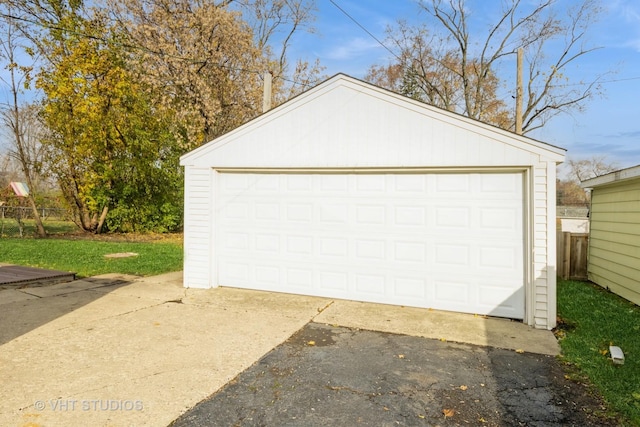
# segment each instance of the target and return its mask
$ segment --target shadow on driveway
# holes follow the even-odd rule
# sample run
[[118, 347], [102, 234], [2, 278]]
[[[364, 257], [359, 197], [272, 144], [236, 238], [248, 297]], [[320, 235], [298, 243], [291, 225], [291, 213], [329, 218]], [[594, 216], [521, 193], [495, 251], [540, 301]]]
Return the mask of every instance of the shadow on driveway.
[[77, 310], [103, 297], [108, 293], [116, 289], [131, 284], [134, 277], [113, 274], [100, 277], [81, 279], [49, 286], [25, 287], [18, 289], [6, 289], [0, 291], [0, 326], [0, 345], [4, 344], [29, 332]]
[[550, 356], [401, 335], [348, 328], [310, 322], [284, 343], [277, 347], [219, 391], [174, 421], [170, 426], [313, 426], [336, 425], [417, 426], [458, 425], [509, 426], [591, 426], [614, 425], [611, 421], [598, 415], [603, 407], [583, 386], [566, 380], [557, 360]]

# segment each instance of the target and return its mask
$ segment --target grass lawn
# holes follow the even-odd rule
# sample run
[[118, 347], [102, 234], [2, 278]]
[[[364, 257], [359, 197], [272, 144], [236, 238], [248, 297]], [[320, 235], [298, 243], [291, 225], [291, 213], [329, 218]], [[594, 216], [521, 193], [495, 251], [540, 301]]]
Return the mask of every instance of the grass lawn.
[[[131, 241], [111, 240], [52, 238], [43, 239], [23, 238], [1, 238], [0, 243], [0, 263], [5, 263], [74, 272], [81, 277], [86, 277], [108, 273], [119, 273], [143, 276], [154, 275], [174, 271], [182, 270], [183, 250], [181, 242], [176, 239], [153, 241]], [[139, 256], [124, 258], [105, 258], [105, 254], [129, 252], [137, 253]]]
[[[579, 374], [584, 375], [600, 392], [609, 405], [611, 409], [622, 415], [630, 425], [640, 426], [640, 307], [596, 285], [584, 282], [558, 280], [558, 313], [560, 320], [558, 331], [562, 353], [561, 359], [577, 368]], [[625, 354], [625, 361], [623, 365], [614, 365], [609, 358], [609, 345], [619, 346]]]

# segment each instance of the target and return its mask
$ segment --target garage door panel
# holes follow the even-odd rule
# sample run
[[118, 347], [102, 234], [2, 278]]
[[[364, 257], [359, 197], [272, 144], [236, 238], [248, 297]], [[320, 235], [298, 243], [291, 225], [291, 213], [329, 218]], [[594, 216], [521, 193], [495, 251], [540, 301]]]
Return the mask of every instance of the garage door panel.
[[402, 228], [407, 227], [419, 227], [421, 228], [426, 226], [427, 210], [424, 206], [415, 206], [399, 204], [400, 205], [394, 206], [393, 226]]
[[378, 299], [384, 296], [387, 289], [385, 275], [361, 274], [354, 274], [355, 292], [369, 297], [373, 299]]
[[435, 208], [435, 221], [434, 228], [451, 230], [468, 231], [471, 225], [471, 208], [464, 206], [439, 206]]
[[518, 174], [483, 174], [479, 176], [480, 190], [482, 194], [490, 194], [493, 198], [513, 200], [512, 196], [518, 196], [521, 192], [522, 183], [521, 178]]
[[279, 253], [281, 246], [281, 235], [272, 233], [256, 233], [255, 238], [255, 252], [261, 252], [265, 254], [274, 253]]
[[415, 264], [418, 269], [427, 263], [427, 244], [421, 241], [395, 241], [393, 245], [393, 260], [400, 263]]
[[254, 213], [253, 218], [257, 221], [261, 221], [266, 222], [270, 224], [274, 221], [279, 221], [281, 217], [281, 211], [280, 204], [276, 202], [257, 201], [255, 202]]
[[434, 306], [440, 309], [455, 311], [467, 311], [469, 307], [476, 305], [473, 296], [471, 294], [475, 284], [470, 280], [457, 280], [437, 279], [433, 281], [434, 293]]
[[456, 267], [465, 266], [470, 269], [472, 266], [472, 250], [467, 242], [461, 243], [459, 245], [447, 243], [434, 245], [434, 267], [438, 266], [442, 269], [454, 268]]
[[332, 228], [335, 224], [349, 225], [349, 207], [346, 202], [342, 203], [330, 202], [323, 204], [318, 204], [317, 208], [320, 213], [319, 216], [319, 222], [327, 225]]
[[455, 197], [461, 193], [468, 193], [471, 187], [471, 180], [469, 174], [440, 174], [435, 176], [434, 183], [434, 189], [436, 193], [442, 196], [449, 195]]
[[428, 301], [426, 297], [428, 288], [427, 280], [419, 277], [400, 277], [394, 276], [392, 279], [392, 283], [393, 289], [392, 294], [402, 301], [403, 299], [408, 302], [415, 301]]
[[313, 270], [306, 268], [286, 268], [286, 274], [285, 285], [291, 289], [295, 291], [302, 292], [310, 292], [314, 290], [313, 281]]
[[[516, 174], [274, 174], [220, 173], [216, 204], [216, 261], [219, 285], [306, 294], [522, 318], [524, 314], [522, 206], [522, 174]], [[481, 283], [481, 277], [489, 277], [489, 283]]]
[[321, 195], [344, 195], [349, 189], [349, 176], [342, 174], [322, 174], [318, 175], [319, 185], [319, 189], [318, 193]]
[[345, 271], [334, 271], [328, 270], [326, 271], [320, 271], [318, 285], [321, 292], [324, 291], [331, 295], [341, 296], [346, 298], [350, 295], [348, 294], [349, 274]]
[[399, 174], [395, 176], [393, 188], [397, 194], [402, 196], [423, 195], [425, 194], [427, 187], [427, 179], [425, 175], [413, 174]]
[[387, 222], [387, 207], [381, 204], [362, 204], [355, 206], [355, 218], [354, 220], [356, 224], [367, 226], [368, 225], [377, 225], [384, 226]]
[[521, 234], [522, 230], [519, 223], [517, 216], [521, 211], [516, 207], [507, 207], [502, 209], [494, 208], [483, 208], [479, 209], [479, 213], [480, 227], [484, 230], [488, 231], [493, 230], [508, 230], [515, 234], [516, 233]]
[[510, 276], [518, 273], [521, 268], [521, 263], [518, 261], [521, 254], [517, 249], [506, 245], [502, 247], [496, 246], [483, 246], [479, 247], [479, 268], [485, 270], [498, 270], [496, 273], [506, 274]]
[[366, 194], [377, 193], [384, 193], [387, 189], [387, 185], [389, 181], [385, 175], [381, 174], [359, 174], [354, 176], [355, 178], [355, 189], [358, 193], [362, 192]]
[[286, 205], [286, 214], [285, 218], [287, 222], [310, 223], [313, 221], [314, 204], [308, 203], [300, 204], [295, 203]]

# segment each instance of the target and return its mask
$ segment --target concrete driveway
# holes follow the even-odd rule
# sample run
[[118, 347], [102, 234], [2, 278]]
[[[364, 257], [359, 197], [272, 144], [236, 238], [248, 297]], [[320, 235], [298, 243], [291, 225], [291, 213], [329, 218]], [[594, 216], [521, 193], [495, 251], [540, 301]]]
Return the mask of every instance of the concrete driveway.
[[516, 356], [529, 353], [547, 355], [558, 354], [558, 345], [551, 332], [532, 329], [518, 322], [477, 316], [320, 298], [223, 288], [208, 290], [183, 289], [181, 272], [146, 278], [108, 275], [45, 287], [0, 291], [0, 375], [4, 397], [0, 402], [0, 426], [19, 426], [118, 426], [141, 425], [166, 426], [228, 383], [295, 334], [313, 326], [372, 331], [438, 339], [438, 343], [464, 343], [503, 349]]

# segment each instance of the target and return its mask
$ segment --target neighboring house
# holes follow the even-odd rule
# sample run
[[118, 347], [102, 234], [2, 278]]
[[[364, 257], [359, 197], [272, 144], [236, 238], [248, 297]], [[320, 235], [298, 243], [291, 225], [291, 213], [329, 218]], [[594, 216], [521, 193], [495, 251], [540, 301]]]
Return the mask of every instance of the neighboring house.
[[225, 286], [430, 308], [519, 319], [538, 328], [552, 329], [556, 323], [555, 183], [557, 163], [564, 161], [564, 150], [402, 96], [345, 75], [339, 74], [242, 126], [183, 156], [180, 163], [185, 167], [184, 286], [202, 288]]
[[640, 305], [640, 165], [582, 181], [582, 187], [591, 190], [590, 229], [588, 260], [588, 279], [635, 303]]

